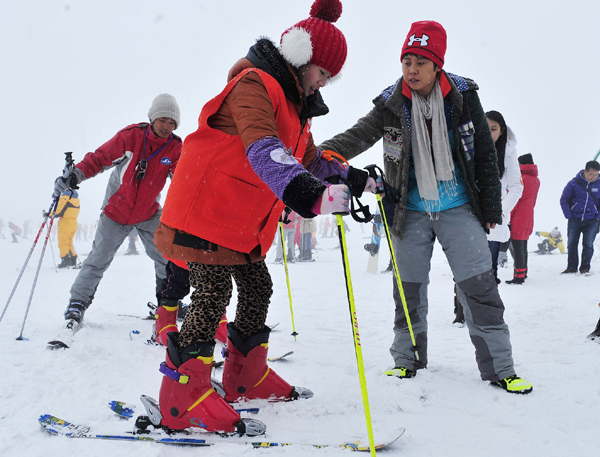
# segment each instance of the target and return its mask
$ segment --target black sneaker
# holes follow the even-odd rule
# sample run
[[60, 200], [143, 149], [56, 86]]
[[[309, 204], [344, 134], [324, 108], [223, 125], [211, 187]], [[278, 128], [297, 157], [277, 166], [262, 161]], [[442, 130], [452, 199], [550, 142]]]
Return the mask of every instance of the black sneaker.
[[85, 311], [89, 306], [91, 304], [75, 300], [71, 300], [64, 314], [66, 320], [73, 320], [77, 322], [77, 323], [81, 323], [83, 319]]
[[563, 274], [572, 274], [577, 273], [577, 270], [569, 270], [568, 268], [566, 269], [562, 272], [560, 273]]

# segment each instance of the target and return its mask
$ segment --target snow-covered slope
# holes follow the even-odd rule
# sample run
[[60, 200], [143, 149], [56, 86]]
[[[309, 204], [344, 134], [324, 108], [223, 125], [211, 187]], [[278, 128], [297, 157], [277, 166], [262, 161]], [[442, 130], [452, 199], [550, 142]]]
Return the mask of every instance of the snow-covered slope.
[[[381, 373], [393, 365], [388, 349], [392, 339], [393, 306], [390, 274], [367, 274], [367, 254], [362, 248], [370, 235], [370, 227], [351, 223], [348, 239], [351, 270], [375, 437], [385, 437], [401, 425], [407, 428], [405, 435], [382, 455], [425, 456], [541, 456], [590, 455], [599, 451], [597, 413], [600, 406], [600, 345], [584, 341], [600, 316], [595, 276], [561, 275], [567, 255], [530, 256], [529, 278], [524, 286], [499, 285], [510, 327], [517, 372], [535, 386], [532, 394], [524, 396], [511, 395], [480, 380], [467, 330], [453, 327], [452, 276], [440, 248], [435, 250], [431, 272], [429, 329], [429, 367], [409, 381], [386, 377]], [[29, 340], [17, 341], [40, 252], [38, 246], [0, 326], [2, 373], [0, 380], [0, 448], [3, 456], [192, 456], [275, 455], [348, 455], [349, 450], [296, 447], [258, 451], [228, 443], [212, 448], [195, 449], [152, 444], [68, 439], [49, 435], [36, 422], [40, 414], [49, 413], [70, 421], [97, 427], [99, 431], [117, 433], [131, 427], [107, 409], [109, 400], [121, 400], [140, 405], [140, 393], [157, 397], [161, 379], [158, 366], [164, 359], [164, 349], [143, 344], [151, 333], [151, 322], [123, 315], [145, 315], [147, 301], [153, 300], [154, 273], [152, 263], [146, 256], [124, 256], [121, 249], [101, 283], [95, 301], [86, 314], [85, 326], [76, 336], [71, 350], [48, 351], [45, 343], [58, 332], [76, 270], [55, 272], [49, 247], [44, 260], [23, 335]], [[319, 443], [329, 443], [366, 438], [366, 428], [340, 253], [335, 238], [320, 238], [315, 262], [289, 265], [297, 339], [294, 343], [284, 271], [282, 265], [268, 264], [276, 285], [267, 324], [280, 323], [271, 335], [270, 356], [294, 350], [289, 360], [271, 363], [271, 367], [291, 383], [311, 388], [316, 396], [308, 401], [262, 405], [256, 418], [268, 424], [268, 440]], [[5, 303], [31, 246], [27, 240], [14, 244], [0, 239], [1, 306]], [[385, 269], [388, 259], [384, 238], [379, 269]], [[91, 242], [77, 242], [76, 247], [82, 255], [90, 251]], [[500, 269], [501, 278], [509, 280], [513, 269]], [[235, 299], [228, 311], [229, 320], [235, 315]], [[600, 262], [594, 261], [591, 268], [598, 269]]]

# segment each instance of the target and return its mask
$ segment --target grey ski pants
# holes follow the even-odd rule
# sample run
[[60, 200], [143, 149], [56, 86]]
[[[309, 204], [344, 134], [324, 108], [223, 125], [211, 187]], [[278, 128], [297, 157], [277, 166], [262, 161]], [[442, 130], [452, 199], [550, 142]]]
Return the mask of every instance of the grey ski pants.
[[458, 296], [464, 307], [464, 314], [470, 337], [475, 349], [477, 363], [483, 380], [495, 381], [515, 374], [508, 326], [503, 319], [504, 306], [500, 297], [492, 270], [491, 257], [485, 233], [478, 218], [473, 214], [470, 204], [434, 214], [434, 221], [426, 213], [407, 210], [404, 223], [403, 240], [393, 237], [393, 245], [420, 359], [416, 360], [404, 311], [395, 279], [393, 289], [395, 305], [394, 340], [390, 350], [396, 366], [415, 370], [427, 367], [427, 324], [428, 304], [427, 291], [433, 246], [436, 239], [440, 242], [456, 282]]
[[131, 225], [120, 224], [112, 220], [103, 213], [101, 213], [91, 252], [82, 264], [82, 267], [74, 282], [70, 291], [71, 300], [79, 300], [85, 303], [91, 303], [104, 273], [110, 265], [117, 251], [132, 230], [136, 228], [143, 245], [147, 254], [154, 262], [158, 288], [161, 282], [167, 278], [166, 269], [167, 261], [156, 248], [153, 240], [155, 231], [159, 223], [162, 212], [160, 209], [153, 217], [146, 221]]

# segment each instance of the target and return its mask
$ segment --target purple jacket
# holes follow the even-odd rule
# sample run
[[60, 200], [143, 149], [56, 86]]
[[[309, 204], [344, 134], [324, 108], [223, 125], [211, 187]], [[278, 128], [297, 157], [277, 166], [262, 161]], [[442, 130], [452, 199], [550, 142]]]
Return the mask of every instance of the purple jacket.
[[593, 182], [588, 182], [584, 177], [584, 170], [582, 170], [571, 180], [570, 180], [564, 189], [560, 201], [561, 207], [565, 218], [570, 219], [574, 218], [582, 220], [588, 220], [599, 217], [598, 207], [600, 203], [600, 179], [597, 179]]

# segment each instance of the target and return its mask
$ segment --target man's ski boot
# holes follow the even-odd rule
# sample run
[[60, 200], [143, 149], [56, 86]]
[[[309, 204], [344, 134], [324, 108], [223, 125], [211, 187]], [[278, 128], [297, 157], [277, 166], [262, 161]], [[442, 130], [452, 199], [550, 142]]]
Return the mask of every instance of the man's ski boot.
[[156, 426], [157, 416], [160, 417], [160, 426], [169, 430], [180, 430], [191, 427], [198, 427], [210, 432], [215, 432], [227, 434], [245, 434], [249, 436], [264, 434], [266, 427], [262, 422], [251, 419], [241, 419], [239, 414], [214, 390], [211, 381], [211, 376], [214, 346], [214, 342], [196, 342], [182, 349], [178, 346], [179, 333], [169, 332], [167, 336], [167, 342], [166, 361], [160, 365], [160, 370], [163, 375], [159, 399], [160, 415], [154, 410], [152, 421]]
[[587, 337], [588, 340], [600, 343], [600, 320], [599, 320], [594, 331], [590, 334]]
[[61, 257], [61, 261], [58, 265], [57, 268], [62, 269], [71, 266], [70, 254], [67, 254], [63, 257]]
[[177, 322], [178, 308], [178, 300], [172, 299], [163, 299], [165, 298], [159, 300], [159, 305], [156, 310], [154, 317], [155, 319], [153, 337], [155, 342], [163, 346], [167, 346], [167, 332], [178, 332]]
[[70, 300], [69, 304], [67, 308], [64, 313], [65, 319], [67, 321], [73, 320], [79, 324], [82, 322], [86, 310], [90, 305], [90, 303], [85, 303], [79, 300]]
[[71, 254], [69, 254], [70, 258], [70, 267], [73, 267], [71, 268], [77, 267], [77, 263], [78, 259], [77, 255]]
[[267, 326], [260, 332], [253, 335], [244, 340], [240, 337], [232, 322], [227, 325], [228, 337], [223, 376], [223, 385], [226, 394], [225, 399], [230, 402], [255, 399], [269, 399], [275, 401], [286, 401], [313, 397], [312, 391], [304, 388], [291, 386], [271, 369], [267, 365], [268, 342], [270, 330]]

